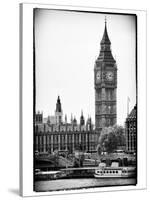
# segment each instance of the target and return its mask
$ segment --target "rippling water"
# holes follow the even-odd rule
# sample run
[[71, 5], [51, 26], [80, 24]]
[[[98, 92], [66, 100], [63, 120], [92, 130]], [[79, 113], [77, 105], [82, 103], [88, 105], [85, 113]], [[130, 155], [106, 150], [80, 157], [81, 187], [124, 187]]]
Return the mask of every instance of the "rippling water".
[[136, 183], [136, 179], [132, 178], [123, 179], [119, 178], [96, 179], [97, 178], [76, 178], [74, 179], [62, 179], [47, 181], [36, 181], [34, 186], [34, 190], [38, 192], [50, 191], [67, 190], [74, 189], [91, 188], [95, 187], [112, 186], [116, 186], [131, 185], [135, 185]]

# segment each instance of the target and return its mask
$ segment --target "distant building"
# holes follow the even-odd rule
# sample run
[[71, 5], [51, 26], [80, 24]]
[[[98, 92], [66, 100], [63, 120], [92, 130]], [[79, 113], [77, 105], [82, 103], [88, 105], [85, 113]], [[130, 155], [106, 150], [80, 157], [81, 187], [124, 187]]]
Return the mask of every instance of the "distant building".
[[132, 153], [136, 152], [137, 142], [137, 106], [136, 104], [126, 119], [125, 126], [126, 143], [126, 151], [129, 152], [134, 152]]

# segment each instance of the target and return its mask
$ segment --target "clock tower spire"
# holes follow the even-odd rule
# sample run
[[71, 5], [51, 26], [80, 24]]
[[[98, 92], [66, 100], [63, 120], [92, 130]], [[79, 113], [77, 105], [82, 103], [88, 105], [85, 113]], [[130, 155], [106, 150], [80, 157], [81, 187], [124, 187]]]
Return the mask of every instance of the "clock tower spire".
[[117, 69], [116, 62], [112, 54], [111, 49], [111, 43], [108, 35], [107, 28], [107, 22], [105, 17], [105, 26], [103, 35], [102, 39], [100, 43], [100, 52], [98, 57], [95, 62], [94, 71], [94, 76], [95, 96], [95, 122], [96, 130], [100, 130], [105, 127], [112, 126], [117, 123], [116, 122], [117, 115], [116, 110], [116, 99], [117, 79]]

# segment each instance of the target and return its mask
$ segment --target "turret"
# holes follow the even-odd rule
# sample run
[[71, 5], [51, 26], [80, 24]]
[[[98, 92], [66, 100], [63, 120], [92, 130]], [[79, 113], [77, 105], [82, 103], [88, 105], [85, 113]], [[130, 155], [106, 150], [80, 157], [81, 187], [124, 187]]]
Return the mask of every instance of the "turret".
[[73, 117], [71, 112], [71, 118], [70, 121], [72, 125], [73, 122]]
[[81, 111], [80, 124], [81, 126], [85, 124], [84, 116], [83, 115], [83, 111]]
[[58, 95], [56, 106], [55, 114], [56, 124], [61, 124], [62, 123], [62, 119], [63, 115], [61, 104], [60, 98]]
[[62, 112], [61, 103], [59, 95], [57, 100], [56, 107], [56, 112]]
[[92, 129], [92, 122], [91, 117], [88, 116], [88, 118], [86, 124], [87, 129], [90, 130]]
[[77, 121], [75, 117], [74, 116], [73, 123], [72, 121], [73, 125], [77, 125]]
[[67, 124], [67, 115], [65, 115], [65, 124]]

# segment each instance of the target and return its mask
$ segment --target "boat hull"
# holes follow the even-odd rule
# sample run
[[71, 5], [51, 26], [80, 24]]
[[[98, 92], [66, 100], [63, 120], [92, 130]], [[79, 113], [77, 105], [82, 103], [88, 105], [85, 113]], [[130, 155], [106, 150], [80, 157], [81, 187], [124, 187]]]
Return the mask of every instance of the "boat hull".
[[94, 177], [97, 178], [131, 178], [136, 177], [136, 172], [135, 168], [130, 168], [132, 167], [128, 168], [129, 167], [123, 168], [125, 167], [121, 168], [120, 167], [116, 168], [106, 167], [104, 168], [99, 168], [95, 170], [95, 172]]
[[131, 176], [127, 175], [106, 175], [108, 176], [104, 175], [94, 174], [94, 177], [97, 178], [102, 178], [100, 179], [105, 178], [132, 178], [135, 176], [133, 175], [129, 175]]

